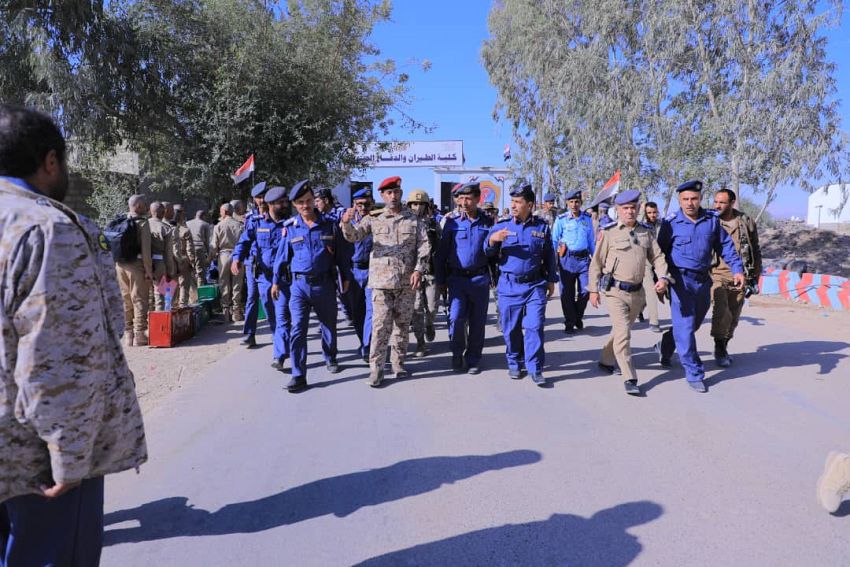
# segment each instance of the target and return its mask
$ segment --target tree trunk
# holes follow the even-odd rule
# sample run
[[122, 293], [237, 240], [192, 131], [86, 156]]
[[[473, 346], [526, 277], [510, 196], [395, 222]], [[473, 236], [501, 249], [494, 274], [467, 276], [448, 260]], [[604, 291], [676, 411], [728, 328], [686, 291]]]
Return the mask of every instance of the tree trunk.
[[760, 219], [763, 215], [769, 205], [775, 197], [776, 186], [774, 184], [769, 190], [765, 201], [759, 212], [754, 220], [755, 223], [758, 223]]

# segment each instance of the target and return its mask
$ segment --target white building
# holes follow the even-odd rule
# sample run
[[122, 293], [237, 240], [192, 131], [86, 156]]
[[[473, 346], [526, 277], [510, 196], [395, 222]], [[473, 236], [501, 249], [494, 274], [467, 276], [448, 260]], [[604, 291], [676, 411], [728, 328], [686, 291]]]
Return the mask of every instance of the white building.
[[[850, 201], [846, 198], [850, 192], [850, 184], [833, 184], [819, 189], [811, 194], [808, 199], [807, 224], [814, 227], [822, 225], [835, 225], [841, 223], [850, 223]], [[848, 201], [842, 210], [838, 210], [844, 201]]]

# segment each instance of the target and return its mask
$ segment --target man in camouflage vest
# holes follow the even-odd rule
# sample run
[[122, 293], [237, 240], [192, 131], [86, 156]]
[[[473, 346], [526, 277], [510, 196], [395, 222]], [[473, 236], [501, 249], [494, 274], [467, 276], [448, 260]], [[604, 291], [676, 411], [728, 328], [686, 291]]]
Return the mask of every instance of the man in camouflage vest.
[[369, 284], [372, 289], [373, 303], [373, 326], [370, 354], [371, 373], [367, 383], [373, 387], [378, 387], [382, 382], [388, 342], [392, 336], [391, 365], [396, 378], [408, 377], [408, 372], [404, 367], [409, 335], [409, 328], [413, 312], [415, 292], [420, 286], [430, 252], [430, 248], [424, 224], [409, 210], [402, 208], [401, 177], [390, 177], [380, 184], [379, 191], [385, 204], [385, 208], [361, 219], [355, 226], [351, 223], [356, 211], [350, 207], [342, 216], [341, 226], [344, 237], [350, 242], [357, 242], [372, 234], [373, 246], [369, 266]]
[[427, 353], [426, 342], [433, 342], [435, 338], [434, 320], [437, 312], [437, 292], [434, 273], [434, 255], [436, 251], [439, 238], [439, 225], [431, 214], [430, 199], [427, 193], [422, 189], [412, 191], [407, 201], [407, 206], [424, 223], [431, 252], [425, 265], [425, 271], [422, 276], [422, 281], [415, 293], [413, 318], [411, 324], [416, 343], [415, 357], [424, 357]]
[[23, 108], [2, 104], [0, 108], [0, 235], [0, 328], [4, 362], [0, 367], [0, 566], [53, 565], [96, 566], [99, 562], [103, 538], [104, 475], [139, 467], [147, 458], [144, 429], [133, 380], [120, 341], [124, 318], [114, 264], [107, 239], [91, 221], [62, 205], [68, 186], [66, 147], [61, 133], [49, 117]]

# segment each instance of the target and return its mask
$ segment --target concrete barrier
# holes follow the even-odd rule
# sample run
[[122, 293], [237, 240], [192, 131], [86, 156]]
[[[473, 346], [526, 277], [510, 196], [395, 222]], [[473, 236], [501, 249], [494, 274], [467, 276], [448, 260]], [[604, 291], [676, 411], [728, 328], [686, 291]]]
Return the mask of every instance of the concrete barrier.
[[760, 294], [768, 296], [779, 296], [792, 301], [817, 305], [830, 309], [843, 310], [850, 310], [850, 280], [842, 277], [829, 275], [808, 273], [800, 274], [796, 272], [772, 268], [765, 271], [759, 281]]

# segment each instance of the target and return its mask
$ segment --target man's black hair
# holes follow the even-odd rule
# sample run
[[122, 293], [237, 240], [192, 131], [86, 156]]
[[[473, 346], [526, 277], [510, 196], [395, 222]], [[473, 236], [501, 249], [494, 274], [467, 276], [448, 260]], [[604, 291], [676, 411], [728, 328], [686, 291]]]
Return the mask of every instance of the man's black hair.
[[50, 117], [40, 112], [23, 107], [7, 104], [0, 104], [0, 175], [22, 178], [26, 178], [34, 174], [44, 161], [50, 151], [55, 149], [58, 160], [65, 162], [66, 146], [62, 133]]
[[644, 208], [653, 208], [658, 209], [658, 204], [653, 201], [649, 201], [645, 203]]
[[719, 190], [718, 189], [717, 194], [724, 193], [728, 196], [730, 203], [732, 203], [736, 202], [736, 197], [735, 192], [731, 190], [726, 188], [723, 188]]

